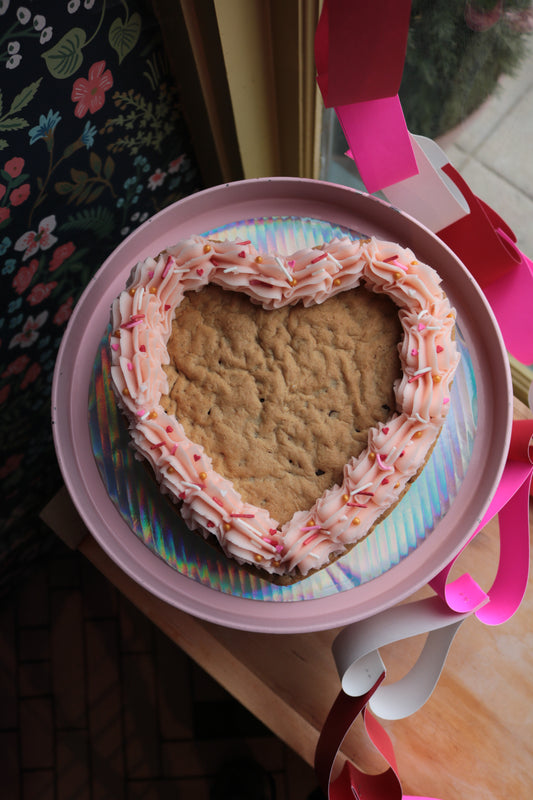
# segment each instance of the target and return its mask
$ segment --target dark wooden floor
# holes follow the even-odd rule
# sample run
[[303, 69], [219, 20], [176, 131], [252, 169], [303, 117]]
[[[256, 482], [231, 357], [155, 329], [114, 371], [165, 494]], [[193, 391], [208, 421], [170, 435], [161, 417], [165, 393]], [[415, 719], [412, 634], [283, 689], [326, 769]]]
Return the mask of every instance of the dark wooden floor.
[[0, 601], [0, 754], [1, 796], [9, 800], [185, 800], [208, 800], [213, 778], [222, 765], [242, 757], [258, 762], [274, 779], [277, 800], [306, 800], [317, 784], [311, 769], [266, 729], [150, 623], [79, 555], [58, 544], [56, 551], [40, 563], [19, 588]]

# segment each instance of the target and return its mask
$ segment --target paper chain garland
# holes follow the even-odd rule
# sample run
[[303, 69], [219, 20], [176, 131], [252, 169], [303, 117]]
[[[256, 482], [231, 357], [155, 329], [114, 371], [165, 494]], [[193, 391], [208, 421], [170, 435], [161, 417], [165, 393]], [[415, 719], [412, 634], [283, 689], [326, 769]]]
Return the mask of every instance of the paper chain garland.
[[[533, 263], [517, 248], [515, 235], [501, 218], [473, 192], [434, 142], [409, 134], [397, 94], [402, 76], [410, 14], [410, 0], [376, 0], [371, 4], [355, 0], [325, 0], [315, 39], [316, 78], [326, 107], [334, 108], [365, 186], [370, 193], [381, 189], [391, 202], [430, 228], [456, 253], [480, 285], [496, 317], [508, 350], [523, 363], [533, 363], [533, 316], [530, 311], [533, 294]], [[509, 453], [499, 488], [473, 537], [498, 513], [500, 533], [500, 563], [491, 589], [486, 594], [468, 574], [448, 583], [448, 577], [456, 558], [430, 582], [436, 596], [393, 608], [343, 629], [332, 646], [342, 687], [324, 725], [315, 754], [315, 770], [321, 786], [331, 800], [436, 800], [403, 795], [391, 741], [371, 711], [385, 719], [401, 719], [422, 707], [437, 683], [450, 646], [463, 621], [473, 614], [486, 625], [498, 625], [508, 620], [519, 607], [527, 585], [529, 557], [529, 500], [533, 474], [533, 420], [514, 421]], [[358, 715], [362, 714], [368, 736], [391, 767], [380, 775], [366, 775], [348, 762], [333, 783], [330, 772], [346, 734]], [[399, 683], [381, 686], [386, 673], [378, 648], [420, 633], [428, 633], [424, 649], [411, 671]], [[373, 31], [372, 46], [365, 51], [364, 62], [352, 42], [353, 31]]]

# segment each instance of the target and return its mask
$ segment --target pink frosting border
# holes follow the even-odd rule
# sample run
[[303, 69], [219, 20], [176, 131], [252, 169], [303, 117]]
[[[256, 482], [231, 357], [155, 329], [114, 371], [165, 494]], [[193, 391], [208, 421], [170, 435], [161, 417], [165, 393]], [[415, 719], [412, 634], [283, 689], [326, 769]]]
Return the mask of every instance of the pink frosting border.
[[[127, 287], [113, 303], [110, 344], [112, 385], [119, 403], [128, 418], [133, 446], [151, 465], [162, 490], [181, 503], [180, 514], [191, 529], [216, 537], [226, 555], [270, 573], [304, 575], [327, 564], [332, 556], [339, 555], [364, 536], [396, 502], [424, 463], [441, 429], [449, 407], [449, 389], [460, 357], [454, 341], [455, 314], [440, 286], [440, 277], [431, 267], [418, 261], [412, 251], [394, 243], [371, 239], [335, 239], [317, 248], [306, 248], [289, 255], [259, 253], [251, 242], [218, 241], [195, 235], [136, 265]], [[244, 502], [229, 480], [216, 473], [205, 451], [187, 438], [181, 424], [163, 410], [159, 398], [169, 390], [162, 364], [168, 363], [167, 343], [175, 310], [186, 291], [198, 291], [210, 282], [229, 290], [241, 291], [268, 310], [301, 301], [305, 305], [322, 302], [337, 293], [365, 284], [368, 289], [389, 295], [397, 305], [404, 334], [399, 350], [403, 376], [395, 387], [397, 411], [387, 422], [369, 430], [367, 450], [344, 466], [343, 485], [330, 488], [309, 510], [298, 512], [281, 529], [267, 511]]]

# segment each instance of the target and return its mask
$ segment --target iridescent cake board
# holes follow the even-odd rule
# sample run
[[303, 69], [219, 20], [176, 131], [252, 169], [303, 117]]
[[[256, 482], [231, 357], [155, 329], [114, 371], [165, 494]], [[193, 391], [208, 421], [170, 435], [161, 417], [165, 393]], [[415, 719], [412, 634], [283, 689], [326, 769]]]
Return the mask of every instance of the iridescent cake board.
[[[101, 546], [132, 577], [165, 601], [202, 618], [243, 629], [275, 632], [309, 631], [333, 627], [372, 615], [408, 596], [438, 572], [460, 549], [475, 529], [496, 487], [504, 462], [510, 428], [512, 405], [506, 355], [497, 326], [480, 290], [451, 252], [430, 232], [386, 203], [353, 190], [321, 182], [280, 178], [235, 183], [202, 192], [165, 209], [132, 234], [105, 262], [79, 302], [62, 343], [54, 380], [53, 407], [57, 451], [67, 487], [82, 517]], [[131, 451], [126, 425], [118, 411], [110, 387], [107, 348], [109, 309], [136, 262], [193, 233], [252, 240], [259, 250], [289, 252], [339, 236], [375, 235], [411, 247], [420, 259], [433, 265], [443, 278], [443, 285], [458, 313], [457, 340], [462, 359], [452, 389], [450, 413], [429, 462], [401, 503], [369, 536], [333, 565], [292, 586], [282, 587], [256, 577], [218, 553], [186, 527]]]

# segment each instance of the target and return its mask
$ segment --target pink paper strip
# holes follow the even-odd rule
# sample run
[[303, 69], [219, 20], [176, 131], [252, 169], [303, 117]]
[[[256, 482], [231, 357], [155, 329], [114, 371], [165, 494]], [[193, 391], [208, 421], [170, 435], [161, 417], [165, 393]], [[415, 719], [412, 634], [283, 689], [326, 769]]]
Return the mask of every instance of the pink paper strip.
[[354, 159], [364, 184], [368, 192], [372, 193], [417, 174], [418, 168], [400, 102], [397, 96], [335, 107], [336, 113], [346, 138], [349, 148], [347, 155]]
[[[348, 0], [325, 0], [315, 37], [315, 57], [318, 83], [326, 108], [334, 107], [346, 137], [350, 153], [356, 162], [362, 179], [368, 191], [373, 192], [417, 174], [418, 168], [397, 94], [402, 77], [410, 15], [410, 1], [375, 0], [371, 3]], [[378, 31], [372, 36], [371, 45], [362, 50], [354, 45], [354, 38], [369, 31]]]

